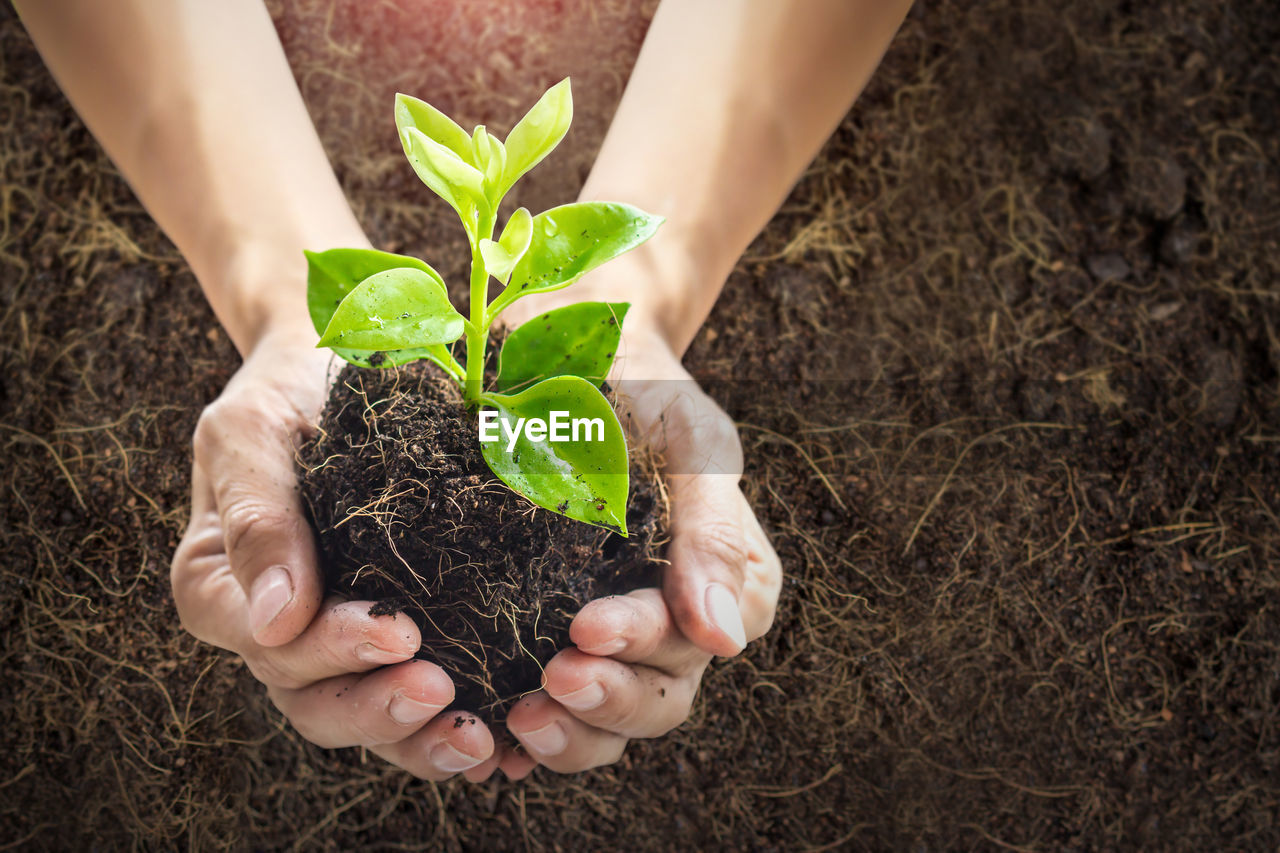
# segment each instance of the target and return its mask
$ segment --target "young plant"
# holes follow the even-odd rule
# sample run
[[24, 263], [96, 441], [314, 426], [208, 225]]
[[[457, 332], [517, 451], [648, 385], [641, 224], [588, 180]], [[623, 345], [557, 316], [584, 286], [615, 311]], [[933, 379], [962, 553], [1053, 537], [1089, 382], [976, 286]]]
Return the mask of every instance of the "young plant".
[[[373, 250], [342, 248], [308, 254], [308, 309], [322, 346], [359, 367], [385, 368], [427, 358], [460, 384], [464, 400], [477, 416], [482, 454], [494, 475], [537, 506], [626, 535], [626, 506], [629, 486], [626, 438], [612, 407], [600, 389], [615, 356], [628, 303], [582, 302], [547, 312], [511, 331], [501, 349], [494, 387], [485, 387], [484, 370], [490, 329], [504, 310], [519, 298], [565, 288], [593, 269], [649, 239], [664, 219], [618, 203], [578, 202], [531, 215], [525, 208], [516, 209], [494, 240], [498, 206], [512, 185], [553, 150], [567, 132], [572, 116], [571, 86], [567, 78], [548, 90], [502, 141], [479, 125], [470, 134], [430, 104], [402, 94], [396, 96], [395, 119], [405, 154], [423, 182], [457, 211], [471, 248], [469, 318], [453, 309], [442, 277], [421, 259]], [[457, 362], [450, 345], [465, 335], [465, 366]], [[504, 287], [492, 301], [487, 300], [490, 276]]]

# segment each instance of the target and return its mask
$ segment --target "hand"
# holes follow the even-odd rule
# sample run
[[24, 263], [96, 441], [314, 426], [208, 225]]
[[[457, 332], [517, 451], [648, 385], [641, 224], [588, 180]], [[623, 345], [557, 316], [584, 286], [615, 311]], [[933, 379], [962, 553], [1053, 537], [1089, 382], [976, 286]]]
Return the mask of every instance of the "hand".
[[[781, 582], [781, 566], [738, 486], [743, 466], [741, 442], [732, 419], [696, 384], [664, 337], [645, 325], [641, 311], [637, 323], [623, 341], [617, 383], [629, 429], [663, 455], [664, 477], [670, 499], [671, 537], [663, 579], [664, 598], [677, 628], [689, 641], [708, 655], [733, 656], [770, 627]], [[750, 634], [742, 607], [750, 570], [762, 586], [749, 592], [769, 598], [767, 612], [756, 617], [765, 620]], [[749, 559], [754, 546], [761, 565], [752, 567]]]
[[[176, 604], [183, 626], [197, 638], [239, 654], [292, 725], [307, 739], [323, 747], [362, 746], [419, 777], [440, 781], [464, 770], [469, 778], [485, 779], [504, 758], [495, 754], [493, 737], [483, 723], [456, 725], [473, 715], [458, 712], [440, 713], [454, 698], [453, 684], [436, 664], [412, 659], [421, 644], [418, 629], [405, 615], [369, 617], [370, 602], [324, 600], [312, 533], [297, 492], [294, 446], [311, 429], [327, 395], [329, 352], [315, 350], [311, 344], [268, 338], [255, 347], [218, 399], [204, 411], [195, 431], [191, 521], [173, 559], [171, 574]], [[508, 757], [513, 774], [524, 765]]]
[[[585, 606], [571, 625], [571, 637], [577, 648], [562, 651], [545, 667], [544, 690], [523, 699], [511, 710], [507, 724], [534, 760], [558, 772], [574, 772], [618, 761], [628, 738], [661, 736], [687, 719], [703, 671], [714, 654], [734, 655], [771, 627], [781, 585], [781, 563], [738, 487], [742, 461], [741, 445], [732, 421], [695, 383], [665, 340], [642, 322], [625, 333], [618, 394], [625, 399], [631, 428], [663, 452], [671, 509], [671, 540], [662, 591], [650, 589], [594, 601]], [[545, 302], [523, 309], [531, 314], [548, 306]]]
[[[680, 632], [660, 590], [644, 589], [629, 594], [596, 600], [586, 605], [571, 624], [571, 638], [578, 648], [561, 651], [545, 668], [545, 689], [522, 699], [510, 712], [507, 725], [528, 751], [528, 758], [561, 773], [576, 772], [618, 761], [629, 738], [659, 737], [687, 720], [702, 675], [712, 655], [694, 645]], [[772, 624], [781, 582], [780, 564], [744, 498], [738, 495], [738, 514], [744, 527], [746, 560], [740, 604], [747, 639], [752, 640], [764, 634]]]

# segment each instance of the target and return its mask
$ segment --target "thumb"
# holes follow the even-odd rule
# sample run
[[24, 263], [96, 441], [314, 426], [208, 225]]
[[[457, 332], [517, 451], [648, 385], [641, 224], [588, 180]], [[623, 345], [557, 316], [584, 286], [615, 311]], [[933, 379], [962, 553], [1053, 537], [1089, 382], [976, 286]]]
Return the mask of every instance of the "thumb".
[[664, 596], [682, 633], [703, 651], [713, 654], [731, 656], [740, 653], [748, 642], [739, 603], [742, 592], [747, 560], [747, 546], [742, 517], [744, 503], [739, 492], [737, 475], [721, 474], [668, 475], [671, 494], [672, 539], [669, 548], [670, 565], [664, 573]]
[[744, 503], [738, 485], [743, 467], [741, 444], [733, 421], [685, 373], [682, 378], [639, 383], [633, 408], [665, 454], [664, 470], [670, 498], [671, 540], [668, 550], [670, 564], [663, 573], [663, 595], [678, 628], [689, 641], [708, 654], [731, 656], [740, 653], [748, 642], [739, 603], [743, 589], [748, 550], [743, 517]]
[[302, 425], [295, 410], [285, 404], [273, 410], [270, 390], [260, 394], [224, 396], [204, 410], [193, 438], [195, 461], [209, 479], [231, 570], [248, 598], [247, 629], [257, 643], [270, 647], [286, 643], [300, 635], [319, 609], [323, 593], [314, 540], [298, 494], [293, 442]]
[[634, 416], [632, 423], [664, 456], [663, 468], [670, 498], [671, 541], [668, 547], [669, 564], [663, 574], [663, 596], [678, 628], [689, 641], [708, 654], [732, 656], [742, 651], [747, 641], [740, 603], [749, 556], [743, 508], [747, 507], [737, 486], [744, 466], [741, 444], [734, 422], [692, 379], [669, 348], [662, 343], [632, 350], [640, 356], [639, 367], [653, 378], [625, 379], [619, 383], [619, 395], [629, 402], [628, 416]]

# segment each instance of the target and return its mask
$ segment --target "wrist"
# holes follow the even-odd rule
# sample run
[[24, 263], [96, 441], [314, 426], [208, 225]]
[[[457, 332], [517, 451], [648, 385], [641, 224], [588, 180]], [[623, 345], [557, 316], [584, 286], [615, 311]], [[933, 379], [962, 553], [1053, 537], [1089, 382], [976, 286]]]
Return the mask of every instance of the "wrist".
[[547, 309], [584, 301], [626, 302], [630, 305], [624, 325], [624, 337], [633, 340], [643, 338], [666, 345], [678, 358], [684, 353], [711, 309], [727, 272], [711, 271], [691, 252], [668, 222], [651, 240], [587, 275], [580, 282], [562, 290], [517, 301], [508, 312], [507, 322], [515, 325]]
[[[680, 198], [655, 190], [662, 182], [638, 181], [634, 172], [620, 172], [597, 165], [580, 194], [579, 201], [604, 200], [633, 204], [650, 213], [667, 217], [652, 239], [585, 277], [573, 299], [595, 298], [631, 302], [627, 326], [647, 326], [669, 345], [678, 357], [683, 354], [709, 314], [725, 282], [738, 260], [722, 233], [724, 223], [718, 206], [704, 204], [700, 192], [691, 192]], [[583, 290], [595, 291], [599, 296], [581, 296]]]
[[[307, 265], [299, 241], [247, 241], [218, 256], [216, 261], [195, 270], [202, 288], [216, 315], [241, 354], [245, 357], [266, 343], [276, 346], [314, 347], [318, 337], [312, 325], [307, 305]], [[368, 240], [361, 234], [354, 235], [346, 242], [332, 245], [368, 246]]]
[[577, 288], [579, 292], [569, 297], [576, 301], [585, 299], [630, 303], [624, 327], [629, 337], [643, 334], [648, 337], [660, 339], [678, 353], [682, 353], [688, 344], [682, 340], [681, 319], [687, 319], [693, 307], [688, 304], [696, 274], [692, 270], [689, 258], [679, 247], [654, 243], [660, 238], [656, 234], [653, 239], [587, 276]]

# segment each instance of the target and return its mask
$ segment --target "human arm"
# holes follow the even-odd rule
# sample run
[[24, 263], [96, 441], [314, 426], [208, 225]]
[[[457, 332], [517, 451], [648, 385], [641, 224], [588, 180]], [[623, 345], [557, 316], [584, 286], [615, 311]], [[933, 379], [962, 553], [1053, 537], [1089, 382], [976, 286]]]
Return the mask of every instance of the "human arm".
[[683, 353], [707, 317], [726, 279], [751, 241], [769, 221], [871, 77], [911, 4], [910, 0], [809, 0], [793, 3], [759, 0], [667, 2], [657, 11], [616, 114], [580, 199], [624, 201], [668, 218], [653, 240], [603, 270], [588, 286], [629, 293], [633, 305], [627, 319], [658, 333], [678, 355]]
[[121, 0], [109, 4], [87, 0], [17, 0], [20, 16], [61, 88], [149, 212], [188, 261], [216, 315], [243, 356], [269, 335], [315, 342], [305, 310], [305, 280], [298, 268], [302, 250], [325, 246], [367, 246], [368, 241], [347, 204], [311, 122], [265, 8], [255, 0], [209, 3], [198, 0]]
[[[673, 533], [662, 597], [587, 606], [573, 625], [579, 650], [563, 653], [547, 667], [547, 695], [558, 700], [599, 684], [607, 697], [592, 709], [573, 709], [534, 695], [513, 711], [509, 724], [542, 763], [564, 772], [612, 760], [626, 737], [658, 735], [684, 719], [703, 668], [712, 654], [732, 655], [769, 628], [780, 585], [780, 566], [741, 496], [742, 451], [733, 423], [686, 373], [679, 360], [705, 319], [740, 255], [773, 214], [867, 82], [910, 6], [908, 0], [842, 0], [697, 2], [669, 0], [660, 6], [581, 199], [623, 201], [668, 218], [654, 238], [568, 290], [516, 303], [507, 320], [515, 324], [558, 304], [585, 299], [630, 302], [617, 374], [639, 430], [665, 450]], [[664, 658], [644, 660], [636, 651], [642, 644], [625, 639], [626, 625], [656, 623], [673, 639]], [[655, 691], [620, 704], [628, 684], [650, 678], [654, 669], [681, 682], [678, 704]], [[555, 754], [545, 754], [527, 736], [558, 724], [575, 737]], [[619, 675], [618, 662], [632, 664], [632, 680]], [[625, 638], [621, 651], [607, 644], [610, 638]], [[668, 654], [681, 642], [685, 652]]]
[[328, 391], [328, 354], [318, 351], [305, 308], [303, 249], [369, 245], [333, 174], [292, 77], [268, 14], [259, 2], [188, 0], [18, 0], [19, 14], [59, 84], [154, 218], [188, 260], [216, 314], [245, 360], [218, 399], [203, 412], [195, 434], [192, 520], [174, 559], [172, 577], [179, 616], [196, 637], [239, 653], [298, 730], [323, 746], [363, 745], [422, 776], [444, 778], [467, 763], [450, 749], [478, 762], [492, 756], [493, 740], [484, 726], [455, 727], [437, 712], [453, 699], [453, 684], [435, 664], [409, 660], [418, 649], [418, 630], [404, 618], [368, 616], [368, 604], [325, 602], [312, 536], [297, 494], [293, 445], [312, 425]]

